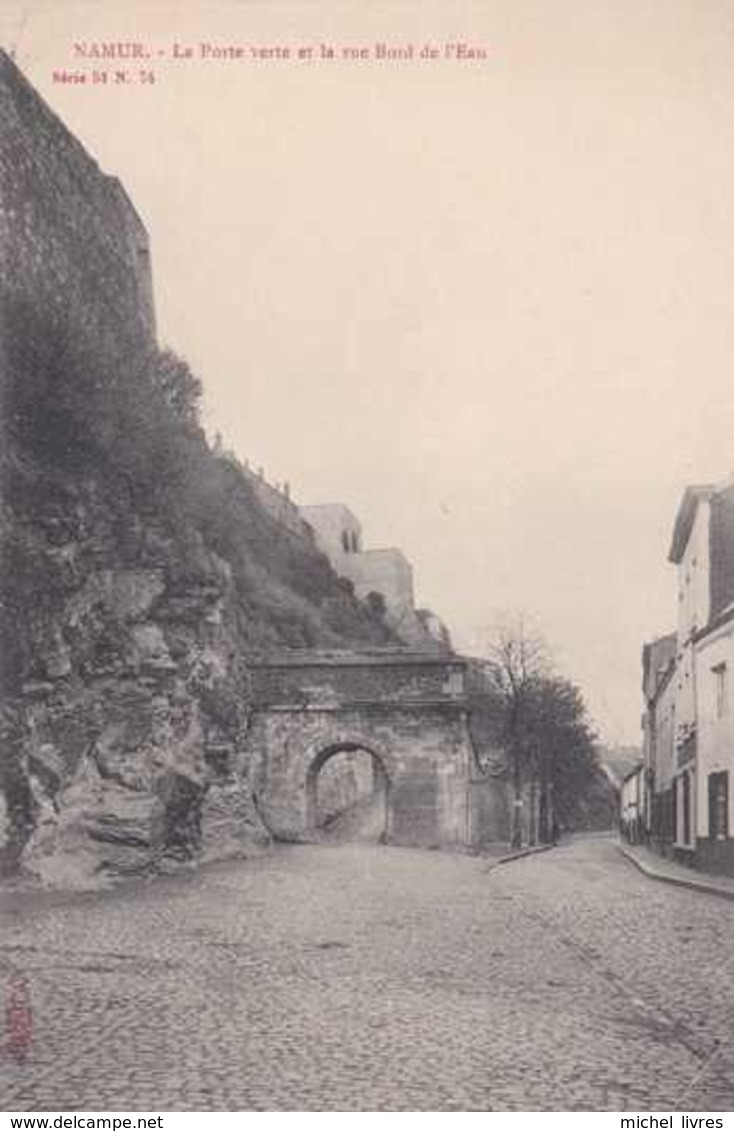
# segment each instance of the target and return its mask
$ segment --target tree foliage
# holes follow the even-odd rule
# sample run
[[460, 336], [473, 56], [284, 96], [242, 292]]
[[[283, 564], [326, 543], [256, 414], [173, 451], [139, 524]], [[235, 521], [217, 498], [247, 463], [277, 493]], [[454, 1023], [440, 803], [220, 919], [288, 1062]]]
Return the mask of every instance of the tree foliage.
[[[522, 617], [504, 619], [492, 633], [485, 647], [486, 659], [483, 665], [482, 691], [474, 696], [474, 708], [485, 715], [484, 728], [504, 750], [509, 767], [515, 801], [518, 806], [525, 788], [530, 784], [551, 800], [555, 822], [569, 827], [598, 780], [600, 770], [595, 749], [595, 740], [581, 693], [575, 685], [554, 671], [547, 645]], [[512, 837], [516, 843], [519, 838], [519, 814], [517, 808]]]
[[202, 383], [193, 373], [188, 363], [170, 350], [162, 350], [157, 356], [154, 372], [154, 378], [173, 417], [184, 425], [193, 426], [198, 423], [199, 406], [202, 393]]
[[584, 702], [579, 689], [571, 682], [557, 675], [545, 675], [536, 679], [528, 697], [525, 717], [523, 721], [524, 741], [524, 758], [527, 769], [540, 783], [551, 787], [556, 820], [565, 827], [572, 825], [580, 805], [584, 802], [597, 779], [599, 771], [595, 747], [595, 737], [588, 721]]

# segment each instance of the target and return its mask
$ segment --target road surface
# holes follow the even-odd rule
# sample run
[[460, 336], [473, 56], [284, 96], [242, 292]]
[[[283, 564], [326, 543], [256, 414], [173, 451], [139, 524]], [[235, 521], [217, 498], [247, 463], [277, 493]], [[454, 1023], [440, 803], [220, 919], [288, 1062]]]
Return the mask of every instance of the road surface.
[[27, 984], [33, 1008], [33, 1041], [24, 1063], [11, 1039], [0, 1062], [0, 1108], [19, 1111], [314, 1110], [729, 1110], [734, 1108], [734, 946], [734, 903], [652, 882], [621, 857], [612, 841], [592, 838], [501, 866], [466, 856], [366, 845], [285, 847], [254, 861], [218, 866], [193, 876], [155, 881], [132, 891], [74, 899], [62, 905], [0, 913], [0, 963], [7, 985]]

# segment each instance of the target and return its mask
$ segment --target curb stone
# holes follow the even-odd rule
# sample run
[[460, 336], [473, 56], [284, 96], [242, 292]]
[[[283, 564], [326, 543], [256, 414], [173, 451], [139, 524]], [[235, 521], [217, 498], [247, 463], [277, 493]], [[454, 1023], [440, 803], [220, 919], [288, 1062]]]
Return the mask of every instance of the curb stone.
[[490, 860], [485, 871], [488, 872], [501, 865], [507, 864], [513, 861], [561, 847], [559, 844], [546, 844], [527, 847], [494, 859]]
[[546, 844], [542, 845], [528, 846], [527, 848], [521, 849], [499, 858], [496, 862], [499, 865], [503, 864], [532, 855], [548, 851], [558, 847], [558, 844]]
[[723, 887], [713, 882], [695, 877], [687, 877], [665, 873], [656, 869], [629, 851], [622, 845], [618, 843], [617, 847], [619, 852], [647, 877], [653, 880], [671, 884], [691, 890], [729, 900], [734, 900], [734, 890]]

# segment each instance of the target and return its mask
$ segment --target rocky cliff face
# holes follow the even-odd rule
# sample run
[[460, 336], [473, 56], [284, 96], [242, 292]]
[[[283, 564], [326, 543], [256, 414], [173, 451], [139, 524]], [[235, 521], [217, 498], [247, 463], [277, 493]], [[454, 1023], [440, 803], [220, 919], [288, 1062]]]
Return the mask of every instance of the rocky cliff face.
[[254, 807], [241, 757], [248, 710], [247, 676], [241, 642], [233, 631], [231, 568], [195, 536], [184, 570], [172, 567], [172, 546], [159, 534], [129, 517], [138, 541], [123, 553], [98, 485], [92, 479], [79, 486], [28, 467], [15, 470], [15, 490], [5, 494], [37, 503], [29, 514], [5, 508], [5, 594], [14, 614], [7, 635], [15, 694], [5, 696], [2, 718], [3, 863], [6, 872], [17, 870], [51, 883], [84, 884], [93, 879], [156, 870], [196, 858], [243, 852], [268, 839]]

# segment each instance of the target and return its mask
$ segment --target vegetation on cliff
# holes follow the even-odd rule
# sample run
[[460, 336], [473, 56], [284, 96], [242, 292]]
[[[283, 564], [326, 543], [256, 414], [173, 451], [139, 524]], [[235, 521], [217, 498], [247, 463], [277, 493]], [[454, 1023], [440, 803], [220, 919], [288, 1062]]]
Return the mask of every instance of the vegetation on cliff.
[[122, 872], [160, 867], [163, 860], [205, 852], [227, 841], [240, 844], [258, 825], [242, 759], [249, 704], [247, 654], [255, 647], [390, 643], [385, 621], [344, 586], [314, 544], [285, 530], [263, 510], [237, 464], [211, 450], [198, 420], [199, 382], [184, 361], [164, 350], [120, 357], [120, 350], [69, 329], [63, 315], [6, 295], [2, 312], [1, 594], [0, 857], [10, 869], [27, 861], [40, 872], [65, 853], [89, 855], [88, 866]]
[[[176, 575], [198, 567], [196, 547], [202, 544], [229, 564], [237, 599], [234, 606], [242, 639], [248, 643], [305, 646], [343, 642], [390, 642], [380, 614], [355, 600], [316, 548], [283, 529], [262, 510], [246, 478], [231, 461], [212, 451], [197, 418], [201, 385], [184, 362], [169, 352], [123, 359], [112, 354], [100, 363], [99, 342], [87, 352], [38, 312], [26, 306], [9, 310], [5, 323], [9, 380], [5, 390], [5, 504], [32, 519], [46, 502], [92, 485], [107, 512], [110, 539], [118, 564], [156, 563]], [[34, 573], [37, 586], [45, 582]]]

